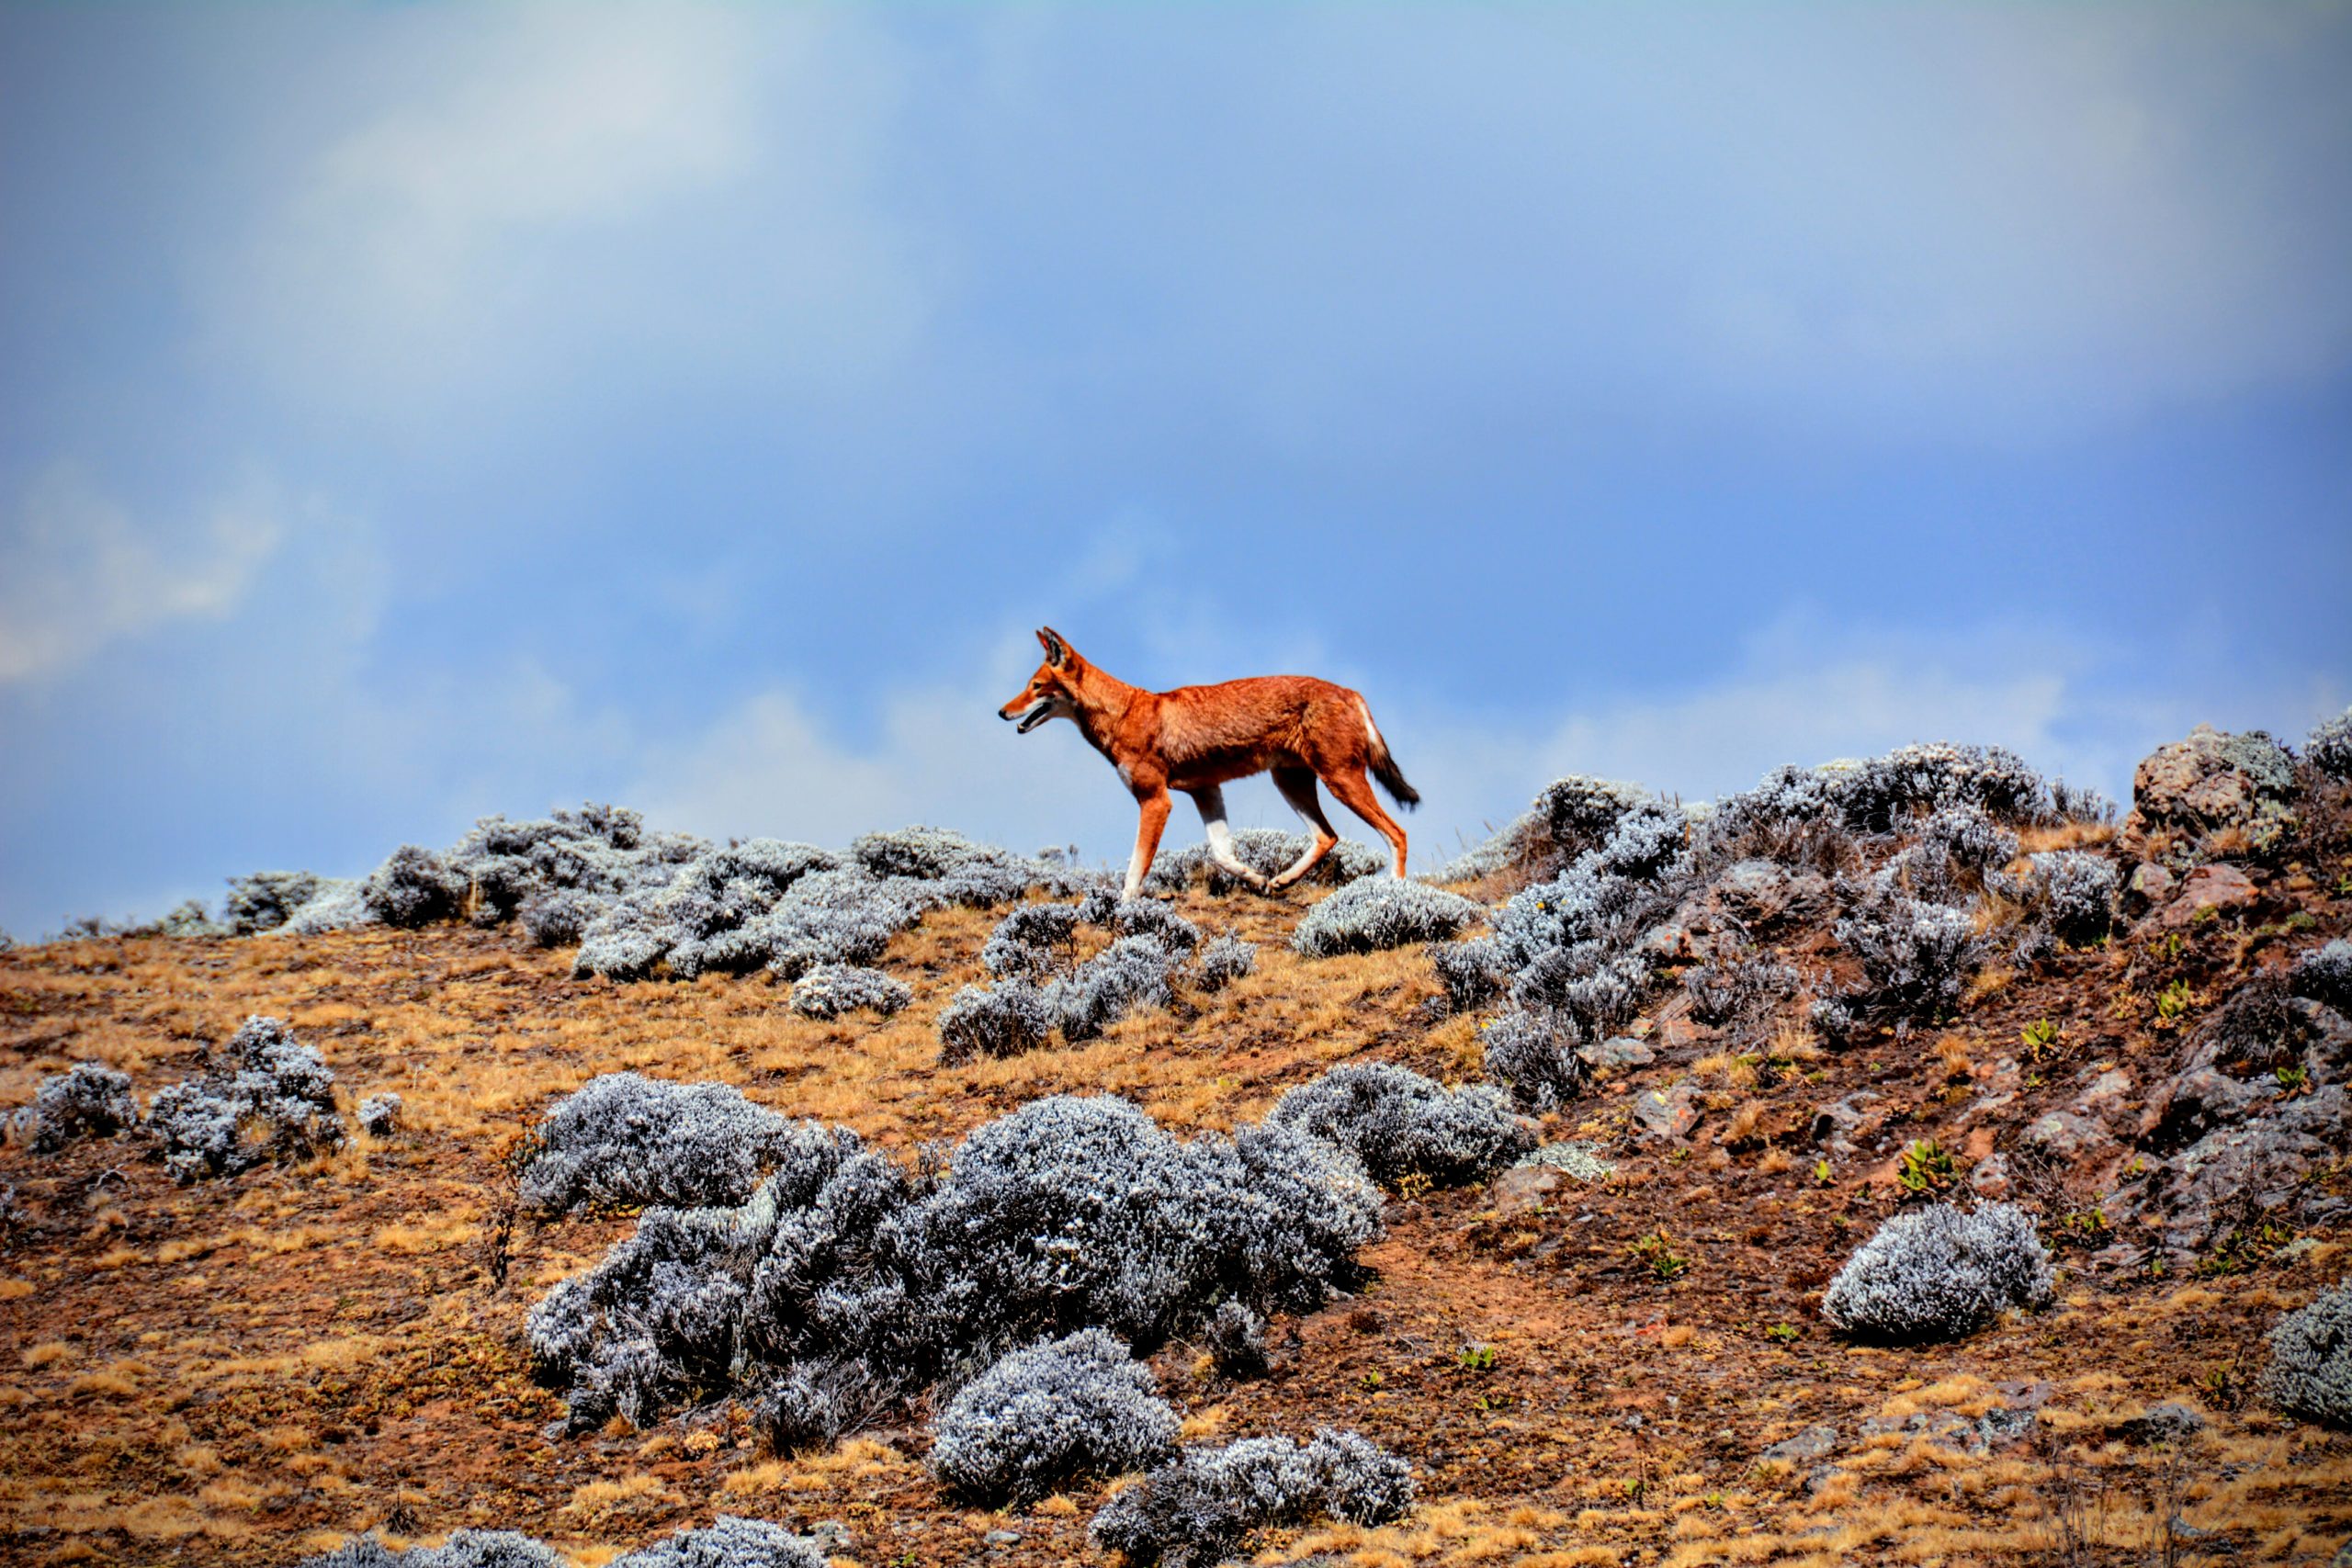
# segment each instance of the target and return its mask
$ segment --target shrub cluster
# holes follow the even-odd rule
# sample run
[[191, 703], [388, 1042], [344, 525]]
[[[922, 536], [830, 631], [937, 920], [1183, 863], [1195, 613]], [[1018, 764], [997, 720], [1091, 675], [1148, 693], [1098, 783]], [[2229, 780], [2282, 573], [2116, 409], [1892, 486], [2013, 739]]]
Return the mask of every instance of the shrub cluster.
[[1904, 1345], [1962, 1337], [2008, 1308], [2039, 1305], [2050, 1299], [2053, 1284], [2049, 1259], [2030, 1215], [2013, 1205], [1987, 1203], [1968, 1213], [1940, 1203], [1890, 1218], [1831, 1280], [1823, 1298], [1823, 1314], [1834, 1325], [1858, 1338]]
[[684, 1084], [623, 1072], [599, 1076], [557, 1103], [535, 1130], [529, 1157], [520, 1172], [518, 1201], [525, 1208], [550, 1213], [594, 1205], [724, 1205], [742, 1202], [760, 1185], [763, 1174], [779, 1168], [830, 1167], [854, 1145], [852, 1135], [808, 1122], [795, 1122], [749, 1101], [732, 1086], [709, 1082]]
[[1267, 1120], [1338, 1145], [1354, 1157], [1375, 1180], [1392, 1185], [1408, 1174], [1419, 1174], [1442, 1186], [1480, 1180], [1533, 1146], [1533, 1135], [1496, 1089], [1482, 1084], [1450, 1091], [1419, 1074], [1385, 1063], [1347, 1064], [1283, 1095]]
[[403, 1103], [401, 1095], [395, 1092], [385, 1092], [361, 1099], [356, 1114], [362, 1129], [374, 1138], [389, 1137], [401, 1127]]
[[1486, 1022], [1480, 1035], [1486, 1071], [1490, 1078], [1508, 1089], [1517, 1105], [1538, 1114], [1562, 1108], [1585, 1091], [1591, 1081], [1589, 1068], [1574, 1049], [1574, 1042], [1564, 1034], [1555, 1012], [1513, 1006]]
[[2338, 1011], [2352, 1016], [2352, 941], [2337, 938], [2300, 956], [2289, 971], [2289, 984], [2293, 994], [2316, 1000]]
[[1984, 954], [1969, 911], [1903, 894], [1883, 874], [1865, 886], [1848, 914], [1835, 923], [1836, 939], [1860, 963], [1860, 986], [1816, 1009], [1816, 1022], [1835, 1026], [1842, 1013], [1845, 1026], [1824, 1028], [1833, 1037], [1863, 1021], [1888, 1021], [1900, 1025], [1945, 1014], [1957, 1008], [1968, 979]]
[[333, 1096], [334, 1077], [317, 1050], [296, 1041], [278, 1019], [254, 1016], [222, 1046], [210, 1053], [203, 1076], [158, 1090], [149, 1107], [149, 1125], [163, 1140], [166, 1167], [180, 1182], [233, 1175], [272, 1160], [290, 1162], [341, 1147], [347, 1136]]
[[[607, 1568], [825, 1568], [827, 1556], [819, 1540], [794, 1535], [774, 1523], [722, 1515], [709, 1527], [681, 1531], [612, 1561]], [[357, 1538], [332, 1551], [303, 1560], [299, 1568], [562, 1568], [565, 1559], [549, 1547], [517, 1531], [458, 1530], [439, 1548], [414, 1547], [394, 1551], [371, 1534]]]
[[2019, 839], [1974, 805], [1943, 806], [1920, 821], [1916, 842], [1888, 862], [1900, 882], [1916, 897], [1949, 904], [1984, 888], [1989, 876], [2016, 857]]
[[[1138, 1007], [1164, 1006], [1172, 1001], [1180, 958], [1203, 944], [1199, 929], [1159, 902], [1146, 898], [1121, 901], [1099, 887], [1076, 904], [1022, 904], [998, 923], [982, 951], [982, 964], [998, 981], [992, 987], [965, 987], [937, 1021], [944, 1064], [956, 1065], [978, 1056], [1007, 1057], [1040, 1047], [1057, 1031], [1069, 1043], [1092, 1039]], [[1215, 990], [1250, 968], [1255, 950], [1229, 937], [1212, 943], [1193, 973], [1204, 990]], [[1085, 926], [1106, 928], [1116, 935], [1110, 946], [1082, 963], [1073, 963], [1078, 931]]]
[[2058, 941], [2075, 945], [2090, 944], [2107, 936], [2113, 926], [2121, 886], [2120, 869], [2112, 860], [2086, 851], [2058, 851], [2032, 854], [2015, 890], [2034, 926]]
[[1210, 940], [1201, 947], [1196, 954], [1193, 972], [1194, 982], [1203, 992], [1215, 993], [1254, 972], [1256, 952], [1254, 945], [1235, 935], [1228, 933]]
[[1367, 953], [1449, 939], [1487, 915], [1485, 907], [1469, 898], [1423, 883], [1390, 878], [1354, 881], [1317, 903], [1298, 923], [1292, 940], [1293, 948], [1310, 958]]
[[1203, 1339], [1217, 1371], [1229, 1379], [1249, 1379], [1263, 1374], [1269, 1365], [1265, 1317], [1238, 1300], [1222, 1302], [1204, 1327]]
[[1090, 1530], [1096, 1546], [1123, 1552], [1136, 1568], [1164, 1562], [1170, 1568], [1210, 1568], [1235, 1553], [1251, 1530], [1329, 1518], [1372, 1527], [1399, 1518], [1411, 1506], [1414, 1490], [1408, 1463], [1355, 1433], [1322, 1429], [1305, 1445], [1279, 1437], [1245, 1438], [1216, 1448], [1192, 1448], [1113, 1498], [1095, 1517]]
[[1148, 1369], [1136, 1361], [1117, 1337], [1091, 1327], [1003, 1357], [958, 1393], [937, 1419], [930, 1466], [949, 1493], [978, 1505], [1026, 1506], [1079, 1479], [1123, 1473], [1159, 1462], [1174, 1454], [1181, 1422]]
[[1803, 979], [1794, 967], [1739, 953], [1686, 970], [1682, 981], [1693, 1018], [1713, 1026], [1752, 1024], [1797, 993]]
[[15, 1134], [28, 1143], [34, 1154], [51, 1155], [70, 1143], [86, 1137], [109, 1137], [137, 1124], [141, 1113], [127, 1074], [96, 1062], [84, 1062], [42, 1080], [30, 1105], [17, 1112], [11, 1123]]
[[560, 1284], [532, 1311], [527, 1333], [539, 1375], [567, 1388], [573, 1428], [592, 1430], [617, 1412], [642, 1426], [673, 1402], [735, 1388], [752, 1396], [758, 1419], [781, 1448], [823, 1441], [941, 1380], [972, 1375], [1011, 1349], [1043, 1337], [1099, 1326], [1145, 1351], [1204, 1320], [1213, 1304], [1231, 1298], [1263, 1312], [1316, 1305], [1378, 1228], [1379, 1197], [1357, 1162], [1336, 1148], [1274, 1122], [1181, 1143], [1124, 1100], [1058, 1096], [1035, 1101], [968, 1134], [946, 1161], [906, 1168], [842, 1133], [805, 1145], [811, 1158], [784, 1166], [737, 1208], [652, 1211], [593, 1270]]
[[962, 987], [939, 1015], [936, 1025], [941, 1045], [941, 1065], [960, 1065], [976, 1057], [1003, 1058], [1023, 1054], [1046, 1043], [1057, 1024], [1057, 1009], [1043, 988], [1025, 979], [1008, 979], [991, 987]]
[[1430, 880], [1442, 884], [1470, 881], [1508, 870], [1546, 872], [1605, 842], [1626, 814], [1649, 803], [1649, 793], [1634, 784], [1585, 775], [1568, 775], [1546, 786], [1521, 816], [1498, 832], [1435, 872]]
[[2338, 780], [2352, 779], [2352, 706], [2344, 712], [2315, 726], [2307, 738], [2303, 750], [2304, 760], [2324, 776]]
[[400, 928], [413, 928], [458, 918], [463, 913], [471, 885], [464, 873], [432, 852], [413, 845], [402, 845], [361, 883], [359, 897], [376, 920]]
[[2308, 1305], [2281, 1318], [2267, 1337], [2271, 1354], [2261, 1378], [2261, 1392], [2278, 1409], [2339, 1427], [2352, 1427], [2352, 1280], [2323, 1292]]
[[[1214, 862], [1204, 842], [1158, 853], [1142, 886], [1146, 892], [1170, 896], [1199, 884], [1216, 896], [1229, 894], [1243, 885]], [[1315, 841], [1308, 833], [1245, 827], [1232, 834], [1235, 857], [1261, 876], [1274, 876], [1302, 857]], [[1391, 863], [1385, 851], [1343, 838], [1304, 881], [1329, 885], [1342, 884], [1381, 873]]]
[[260, 872], [230, 881], [224, 907], [225, 919], [232, 934], [242, 936], [277, 929], [319, 893], [322, 879], [309, 871]]
[[862, 1009], [889, 1018], [913, 1000], [910, 987], [879, 970], [846, 964], [820, 964], [805, 972], [793, 987], [789, 1003], [793, 1010], [808, 1017], [829, 1020]]

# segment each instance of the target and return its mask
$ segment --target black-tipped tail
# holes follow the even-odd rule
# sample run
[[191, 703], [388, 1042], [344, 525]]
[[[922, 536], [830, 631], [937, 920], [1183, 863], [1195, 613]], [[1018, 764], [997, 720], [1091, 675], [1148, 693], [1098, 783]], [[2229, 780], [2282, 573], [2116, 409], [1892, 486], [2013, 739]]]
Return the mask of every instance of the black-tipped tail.
[[1420, 796], [1406, 779], [1383, 742], [1377, 748], [1372, 761], [1371, 773], [1399, 807], [1409, 810], [1420, 805]]

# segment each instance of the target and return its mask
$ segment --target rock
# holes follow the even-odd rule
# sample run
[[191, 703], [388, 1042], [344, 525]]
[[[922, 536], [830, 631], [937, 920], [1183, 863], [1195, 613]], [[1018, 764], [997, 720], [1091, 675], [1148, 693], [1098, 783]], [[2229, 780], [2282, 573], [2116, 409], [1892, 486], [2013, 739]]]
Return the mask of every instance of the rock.
[[1821, 903], [1830, 888], [1827, 880], [1814, 871], [1792, 871], [1771, 861], [1748, 860], [1736, 863], [1719, 875], [1705, 895], [1705, 908], [1720, 917], [1725, 917], [1750, 930], [1766, 929]]
[[2179, 869], [2213, 858], [2209, 845], [2214, 835], [2226, 832], [2242, 837], [2245, 847], [2259, 854], [2279, 848], [2300, 830], [2294, 766], [2289, 752], [2259, 730], [2232, 736], [2201, 725], [2184, 739], [2158, 749], [2136, 767], [2133, 784], [2133, 807], [2120, 836], [2125, 848]]
[[1878, 1124], [1872, 1114], [1863, 1109], [1865, 1102], [1883, 1098], [1874, 1091], [1860, 1090], [1841, 1100], [1817, 1107], [1811, 1126], [1812, 1142], [1838, 1155], [1850, 1156], [1858, 1153], [1860, 1140]]
[[[2191, 1255], [2245, 1216], [2245, 1208], [2274, 1212], [2299, 1203], [2303, 1221], [2317, 1224], [2345, 1206], [2323, 1189], [2305, 1187], [2306, 1177], [2339, 1157], [2347, 1107], [2346, 1087], [2334, 1084], [2285, 1100], [2256, 1092], [2243, 1120], [2218, 1127], [2167, 1158], [2143, 1187], [2137, 1213], [2155, 1220], [2167, 1250]], [[2215, 1072], [2211, 1077], [2224, 1084], [2232, 1081]]]
[[1656, 1051], [1633, 1036], [1619, 1035], [1598, 1043], [1580, 1043], [1574, 1048], [1576, 1055], [1595, 1068], [1648, 1065], [1656, 1060]]
[[820, 1543], [828, 1555], [845, 1555], [850, 1551], [853, 1540], [852, 1534], [845, 1523], [837, 1519], [827, 1519], [819, 1522], [809, 1530], [809, 1535]]
[[1547, 1205], [1567, 1180], [1561, 1170], [1541, 1167], [1515, 1167], [1503, 1172], [1491, 1186], [1488, 1204], [1499, 1218], [1510, 1219], [1531, 1213]]
[[2028, 1125], [2020, 1135], [2026, 1143], [2057, 1158], [2073, 1163], [2113, 1149], [2117, 1141], [2101, 1124], [2068, 1111], [2047, 1113]]
[[2110, 1124], [2121, 1124], [2133, 1085], [2130, 1074], [2120, 1068], [2111, 1068], [2098, 1074], [2077, 1098], [2071, 1108], [2075, 1113]]
[[1975, 1424], [1974, 1441], [1970, 1445], [1973, 1450], [1989, 1450], [2008, 1446], [2030, 1438], [2038, 1423], [2038, 1412], [2032, 1408], [2013, 1407], [1997, 1407], [1984, 1414]]
[[2203, 865], [2189, 873], [2178, 891], [2153, 918], [2157, 928], [2170, 930], [2188, 926], [2206, 909], [2222, 910], [2243, 907], [2256, 902], [2260, 894], [2249, 877], [2236, 867], [2224, 864]]
[[1687, 1136], [1699, 1119], [1695, 1090], [1688, 1083], [1679, 1083], [1668, 1089], [1646, 1091], [1635, 1097], [1632, 1113], [1635, 1122], [1645, 1134], [1654, 1136], [1679, 1139]]
[[2208, 1423], [2199, 1412], [2176, 1402], [2165, 1402], [2151, 1407], [2139, 1416], [2120, 1423], [2115, 1429], [2118, 1435], [2137, 1443], [2177, 1442], [2204, 1429]]
[[1779, 1461], [1796, 1465], [1825, 1457], [1837, 1447], [1838, 1434], [1835, 1426], [1820, 1424], [1809, 1427], [1763, 1450], [1760, 1458], [1765, 1461]]
[[2134, 916], [2162, 905], [2170, 897], [2177, 884], [2174, 875], [2159, 863], [2143, 863], [2135, 867], [2127, 884], [2124, 900], [2125, 913]]
[[993, 1547], [1006, 1547], [1019, 1544], [1023, 1538], [1018, 1532], [1006, 1529], [995, 1529], [988, 1532], [982, 1538], [985, 1543]]
[[1988, 1201], [1999, 1201], [2008, 1197], [2012, 1186], [2008, 1165], [2005, 1156], [1994, 1154], [1976, 1164], [1970, 1172], [1969, 1184], [1975, 1195]]

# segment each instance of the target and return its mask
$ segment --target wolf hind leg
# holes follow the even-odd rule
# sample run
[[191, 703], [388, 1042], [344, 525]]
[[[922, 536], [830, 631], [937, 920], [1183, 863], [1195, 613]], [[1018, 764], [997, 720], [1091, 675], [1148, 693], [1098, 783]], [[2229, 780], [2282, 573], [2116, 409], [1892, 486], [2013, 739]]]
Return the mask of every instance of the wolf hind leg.
[[1272, 888], [1283, 890], [1297, 883], [1312, 871], [1338, 843], [1338, 837], [1323, 810], [1316, 791], [1316, 774], [1311, 769], [1284, 767], [1272, 770], [1274, 782], [1287, 802], [1310, 825], [1313, 841], [1300, 858], [1272, 878]]

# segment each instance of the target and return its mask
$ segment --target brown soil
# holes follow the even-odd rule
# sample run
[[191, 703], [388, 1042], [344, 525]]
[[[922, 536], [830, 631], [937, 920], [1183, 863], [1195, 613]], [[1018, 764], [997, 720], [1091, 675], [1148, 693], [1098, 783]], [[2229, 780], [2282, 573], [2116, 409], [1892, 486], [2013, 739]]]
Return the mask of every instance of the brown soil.
[[[311, 1166], [181, 1189], [140, 1137], [0, 1157], [22, 1211], [1, 1252], [0, 1556], [10, 1562], [288, 1562], [363, 1529], [428, 1541], [461, 1526], [524, 1529], [593, 1563], [719, 1512], [847, 1528], [856, 1564], [1095, 1562], [1084, 1529], [1108, 1486], [1089, 1486], [1016, 1517], [949, 1506], [926, 1477], [919, 1423], [793, 1460], [762, 1454], [735, 1409], [570, 1440], [545, 1435], [561, 1404], [532, 1382], [519, 1332], [527, 1306], [628, 1229], [627, 1218], [516, 1223], [504, 1153], [552, 1099], [603, 1070], [729, 1080], [776, 1110], [844, 1122], [895, 1147], [952, 1137], [1041, 1093], [1118, 1091], [1178, 1130], [1231, 1126], [1337, 1061], [1386, 1058], [1453, 1081], [1477, 1075], [1476, 1021], [1442, 1017], [1427, 961], [1415, 952], [1308, 963], [1282, 945], [1303, 904], [1190, 895], [1185, 914], [1261, 942], [1258, 973], [1225, 994], [1127, 1021], [1088, 1047], [939, 1069], [932, 1021], [976, 964], [989, 917], [951, 912], [899, 939], [887, 964], [919, 997], [899, 1020], [802, 1021], [765, 978], [622, 986], [571, 979], [567, 957], [464, 927], [296, 939], [88, 941], [0, 953], [0, 1105], [26, 1101], [41, 1076], [85, 1058], [127, 1067], [143, 1097], [187, 1072], [249, 1013], [277, 1014], [324, 1052], [348, 1098], [393, 1088], [406, 1097], [407, 1130]], [[1222, 1385], [1193, 1346], [1154, 1358], [1194, 1438], [1353, 1426], [1414, 1460], [1422, 1502], [1399, 1526], [1290, 1530], [1252, 1543], [1266, 1562], [1321, 1551], [1357, 1564], [2159, 1562], [2159, 1491], [2175, 1488], [2190, 1554], [2323, 1563], [2352, 1529], [2352, 1438], [2280, 1418], [2248, 1395], [2267, 1325], [2345, 1271], [2340, 1234], [2278, 1259], [2277, 1234], [2165, 1273], [2098, 1257], [2125, 1236], [2086, 1230], [2099, 1172], [2020, 1169], [2023, 1195], [2091, 1243], [2064, 1252], [2060, 1305], [1927, 1350], [1850, 1347], [1816, 1316], [1821, 1282], [1903, 1198], [1893, 1161], [1908, 1139], [1937, 1139], [1966, 1171], [2107, 1062], [2127, 1066], [2143, 1093], [2181, 1042], [2154, 999], [2176, 977], [2211, 1001], [2236, 976], [2352, 925], [2340, 866], [2267, 872], [2263, 905], [2193, 929], [2179, 948], [2138, 939], [1986, 977], [1947, 1026], [1829, 1054], [1786, 1019], [1768, 1036], [1725, 1041], [1663, 1005], [1646, 1023], [1657, 1061], [1617, 1075], [1545, 1132], [1603, 1144], [1618, 1174], [1506, 1217], [1485, 1190], [1399, 1194], [1363, 1293], [1274, 1328], [1276, 1366], [1262, 1381]], [[2037, 1438], [1981, 1452], [1862, 1421], [1978, 1414], [2045, 1395]], [[1817, 1168], [1814, 1110], [1866, 1086], [1880, 1094], [1856, 1157]], [[2129, 1441], [2120, 1423], [2166, 1399], [2201, 1408], [2211, 1425], [2180, 1454]], [[1690, 1079], [1704, 1113], [1686, 1140], [1640, 1134], [1633, 1098]], [[1839, 1430], [1824, 1459], [1762, 1461], [1767, 1447], [1823, 1422]], [[2023, 1089], [1997, 1116], [1967, 1119], [1982, 1084], [2012, 1070]], [[2037, 1055], [2019, 1032], [2047, 1018], [2061, 1033]], [[2067, 1497], [2093, 1539], [2068, 1557]], [[1819, 953], [1817, 927], [1783, 945]]]

